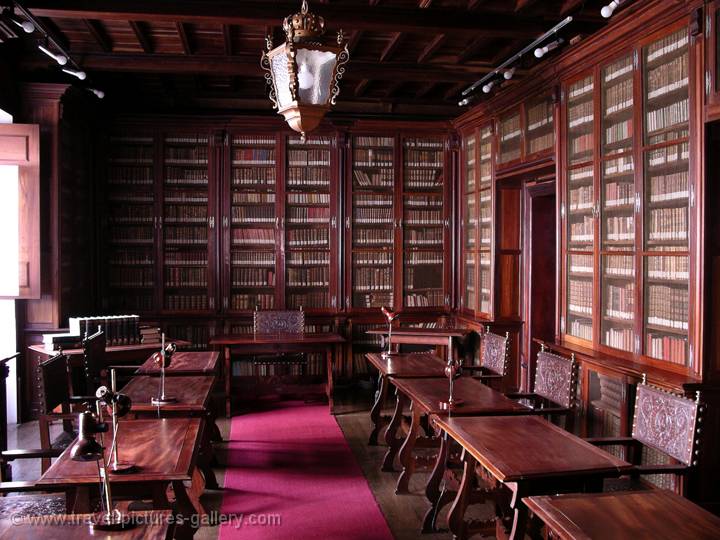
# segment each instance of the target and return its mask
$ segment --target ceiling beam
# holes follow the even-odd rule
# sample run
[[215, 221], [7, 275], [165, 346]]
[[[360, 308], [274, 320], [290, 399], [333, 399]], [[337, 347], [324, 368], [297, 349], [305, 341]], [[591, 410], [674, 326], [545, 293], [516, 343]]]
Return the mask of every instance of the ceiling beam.
[[[276, 24], [289, 14], [297, 12], [297, 1], [261, 2], [257, 0], [239, 3], [233, 0], [179, 0], [172, 2], [150, 2], [138, 0], [105, 0], [101, 3], [88, 0], [68, 0], [60, 4], [55, 0], [28, 0], [25, 5], [34, 15], [48, 17], [109, 20], [141, 20], [149, 22], [189, 22], [209, 24], [230, 24], [256, 26]], [[500, 13], [433, 7], [423, 9], [388, 6], [374, 6], [326, 4], [316, 11], [336, 28], [399, 32], [427, 32], [469, 35], [483, 34], [490, 37], [535, 37], [544, 31], [544, 21], [528, 17], [508, 17]]]
[[516, 12], [520, 12], [529, 8], [536, 4], [538, 0], [515, 0], [515, 6], [514, 11]]
[[[166, 54], [94, 54], [90, 53], [77, 57], [84, 68], [102, 72], [169, 73], [262, 76], [263, 72], [255, 55], [237, 55], [230, 58], [223, 55], [195, 55], [191, 56]], [[376, 62], [353, 61], [348, 67], [346, 76], [355, 80], [364, 79], [392, 81], [397, 80], [425, 82], [429, 81], [444, 82], [472, 82], [492, 70], [491, 66], [463, 66], [443, 64], [426, 64], [420, 65], [412, 63], [388, 62], [381, 65]], [[29, 59], [25, 66], [32, 67], [33, 60]]]
[[418, 63], [421, 63], [429, 59], [444, 43], [446, 39], [446, 34], [439, 34], [431, 40], [421, 52], [417, 60]]
[[[232, 35], [232, 30], [229, 24], [222, 24], [223, 42], [225, 55], [229, 56], [233, 56]], [[266, 38], [268, 35], [272, 36], [272, 32], [266, 34]]]
[[368, 79], [362, 79], [357, 85], [354, 90], [354, 96], [356, 97], [360, 97], [364, 93], [368, 86], [370, 82]]
[[443, 97], [444, 100], [450, 100], [458, 96], [458, 95], [467, 85], [463, 83], [453, 84], [444, 94]]
[[133, 31], [140, 45], [144, 52], [149, 54], [153, 52], [153, 48], [152, 43], [149, 36], [145, 31], [144, 26], [141, 22], [130, 20], [129, 24]]
[[352, 55], [361, 38], [364, 33], [360, 30], [355, 30], [352, 35], [347, 42], [347, 47], [350, 54]]
[[112, 42], [107, 33], [102, 23], [98, 20], [84, 19], [83, 21], [88, 31], [102, 50], [102, 51], [107, 53], [112, 52]]
[[187, 29], [186, 24], [181, 22], [177, 22], [176, 25], [177, 32], [181, 42], [183, 50], [186, 55], [193, 55], [193, 49], [189, 38]]
[[389, 98], [399, 90], [405, 83], [405, 81], [395, 81], [390, 84], [385, 92], [384, 96], [386, 99]]
[[488, 42], [486, 35], [482, 35], [471, 41], [471, 42], [458, 56], [458, 63], [464, 63], [469, 60], [473, 57], [483, 48], [487, 46]]
[[416, 98], [420, 99], [424, 97], [434, 89], [438, 84], [434, 82], [429, 82], [419, 87], [415, 93]]
[[397, 49], [404, 35], [400, 32], [398, 32], [393, 34], [390, 40], [382, 52], [379, 59], [380, 62], [384, 62], [390, 58], [394, 53]]

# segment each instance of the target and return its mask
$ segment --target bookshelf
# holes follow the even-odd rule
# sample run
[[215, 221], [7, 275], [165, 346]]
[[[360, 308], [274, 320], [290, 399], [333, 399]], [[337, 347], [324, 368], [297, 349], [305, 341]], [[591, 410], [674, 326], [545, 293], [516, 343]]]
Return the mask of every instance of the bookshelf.
[[303, 143], [297, 135], [287, 137], [285, 188], [284, 236], [285, 240], [285, 305], [287, 309], [324, 310], [336, 307], [336, 296], [331, 295], [331, 229], [338, 225], [331, 204], [331, 138], [327, 136], [311, 136]]
[[522, 157], [523, 141], [523, 128], [521, 120], [522, 117], [521, 112], [518, 108], [499, 118], [498, 123], [498, 140], [497, 165], [505, 165], [519, 161]]
[[474, 313], [477, 309], [477, 301], [478, 281], [477, 277], [478, 261], [477, 252], [479, 243], [478, 237], [477, 186], [479, 185], [477, 177], [478, 173], [477, 150], [477, 133], [473, 132], [463, 138], [462, 146], [463, 158], [463, 188], [462, 192], [463, 208], [462, 233], [463, 262], [461, 307], [468, 312]]
[[107, 205], [107, 288], [109, 305], [114, 311], [145, 313], [156, 310], [155, 288], [157, 283], [156, 266], [156, 234], [158, 223], [156, 210], [155, 175], [156, 138], [152, 135], [142, 134], [111, 135], [108, 142]]
[[552, 96], [548, 95], [544, 95], [536, 98], [529, 99], [524, 106], [525, 114], [525, 156], [531, 156], [553, 151], [555, 143], [554, 104]]
[[229, 137], [229, 216], [225, 217], [223, 225], [225, 230], [229, 232], [229, 238], [226, 244], [229, 251], [229, 270], [228, 281], [222, 307], [231, 312], [251, 311], [255, 309], [274, 309], [278, 305], [276, 295], [277, 258], [276, 248], [279, 231], [279, 217], [277, 195], [277, 179], [276, 138], [274, 134], [249, 134], [231, 133]]
[[445, 205], [444, 159], [445, 139], [425, 137], [403, 138], [403, 218], [402, 222], [403, 242], [403, 304], [405, 308], [442, 307], [448, 302], [446, 298], [444, 252], [447, 226], [444, 209]]
[[645, 43], [566, 85], [565, 109], [567, 118], [565, 191], [564, 290], [564, 315], [560, 322], [561, 331], [571, 342], [683, 373], [693, 372], [690, 278], [692, 203], [694, 191], [689, 144], [691, 110], [689, 29], [685, 26]]
[[214, 225], [209, 178], [210, 164], [210, 137], [209, 133], [189, 133], [175, 132], [164, 134], [162, 141], [163, 148], [162, 211], [159, 224], [162, 232], [163, 290], [162, 310], [172, 312], [207, 312], [215, 308], [210, 279], [212, 266], [210, 240]]
[[396, 217], [396, 154], [395, 150], [396, 138], [392, 136], [354, 135], [351, 139], [351, 195], [349, 213], [346, 224], [351, 230], [350, 246], [351, 252], [351, 279], [350, 294], [346, 302], [346, 307], [365, 309], [394, 306], [396, 300], [394, 296], [395, 284], [395, 258], [396, 234], [399, 223]]
[[478, 311], [488, 315], [492, 313], [492, 281], [491, 252], [493, 244], [493, 205], [492, 160], [493, 151], [492, 142], [493, 135], [491, 125], [480, 128], [479, 135], [480, 139], [479, 152], [480, 179], [478, 195], [480, 214], [478, 222], [479, 232], [477, 257], [478, 271]]

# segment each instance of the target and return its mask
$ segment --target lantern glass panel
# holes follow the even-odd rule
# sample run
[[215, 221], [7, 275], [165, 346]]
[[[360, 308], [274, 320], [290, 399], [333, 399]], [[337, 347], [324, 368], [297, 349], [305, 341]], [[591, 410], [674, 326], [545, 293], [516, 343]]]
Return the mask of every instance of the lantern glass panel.
[[335, 52], [297, 48], [296, 61], [298, 67], [299, 101], [304, 104], [325, 105], [330, 98], [330, 86], [336, 61], [336, 56]]
[[283, 52], [274, 56], [271, 61], [272, 75], [274, 81], [279, 108], [287, 106], [293, 101], [290, 89], [290, 81], [288, 73], [288, 58]]

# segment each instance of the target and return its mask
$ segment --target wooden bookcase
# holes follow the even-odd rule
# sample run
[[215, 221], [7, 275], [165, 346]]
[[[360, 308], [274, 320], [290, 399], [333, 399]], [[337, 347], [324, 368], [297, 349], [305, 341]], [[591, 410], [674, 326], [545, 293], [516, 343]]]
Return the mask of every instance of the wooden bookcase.
[[567, 342], [679, 373], [700, 374], [694, 352], [692, 320], [694, 305], [690, 289], [695, 184], [689, 138], [696, 105], [692, 98], [690, 31], [685, 23], [655, 35], [589, 72], [564, 83], [565, 149], [566, 162], [561, 216], [564, 220], [562, 252], [563, 270], [560, 334]]
[[705, 5], [705, 19], [704, 24], [706, 45], [705, 46], [705, 75], [706, 115], [706, 120], [717, 120], [720, 116], [720, 0], [712, 0]]

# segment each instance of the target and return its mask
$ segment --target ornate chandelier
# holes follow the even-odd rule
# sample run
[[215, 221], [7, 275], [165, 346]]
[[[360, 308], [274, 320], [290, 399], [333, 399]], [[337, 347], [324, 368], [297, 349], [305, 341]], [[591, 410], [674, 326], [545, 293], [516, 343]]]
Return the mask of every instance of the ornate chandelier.
[[303, 0], [300, 13], [289, 16], [282, 22], [286, 37], [285, 43], [273, 49], [272, 36], [267, 37], [267, 50], [262, 53], [261, 65], [266, 72], [265, 77], [270, 89], [269, 95], [274, 107], [285, 119], [291, 128], [300, 133], [304, 141], [305, 134], [315, 129], [331, 106], [335, 104], [339, 91], [339, 83], [345, 71], [344, 65], [349, 61], [349, 50], [343, 44], [344, 38], [342, 30], [339, 31], [335, 43], [328, 45], [323, 44], [322, 37], [325, 31], [323, 18], [309, 12], [307, 1]]

